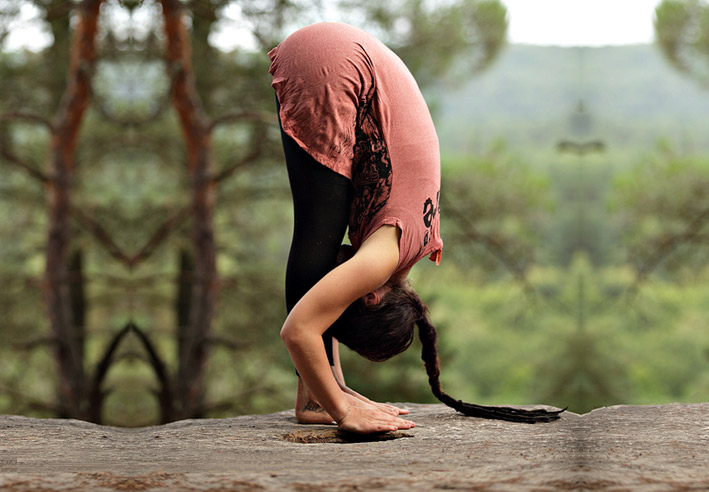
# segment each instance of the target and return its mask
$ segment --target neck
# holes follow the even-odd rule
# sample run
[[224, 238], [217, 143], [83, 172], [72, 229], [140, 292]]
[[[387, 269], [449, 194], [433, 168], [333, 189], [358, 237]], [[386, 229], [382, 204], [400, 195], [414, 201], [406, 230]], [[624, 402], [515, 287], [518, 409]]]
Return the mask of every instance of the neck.
[[411, 268], [408, 268], [397, 272], [393, 274], [387, 282], [387, 284], [392, 285], [397, 285], [403, 283], [407, 278]]

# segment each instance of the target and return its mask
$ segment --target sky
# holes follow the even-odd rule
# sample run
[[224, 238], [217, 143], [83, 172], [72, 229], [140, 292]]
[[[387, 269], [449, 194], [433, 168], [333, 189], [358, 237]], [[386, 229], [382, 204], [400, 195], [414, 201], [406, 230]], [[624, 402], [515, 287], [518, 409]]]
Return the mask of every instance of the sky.
[[511, 43], [570, 46], [594, 46], [651, 43], [654, 39], [653, 19], [655, 8], [661, 0], [501, 0], [508, 8], [509, 29], [508, 38]]
[[[508, 38], [511, 43], [566, 46], [594, 46], [651, 43], [653, 39], [653, 21], [654, 9], [661, 0], [500, 0], [508, 8], [509, 29]], [[31, 5], [27, 4], [23, 9], [21, 19], [12, 26], [12, 32], [5, 42], [5, 49], [13, 51], [23, 47], [38, 50], [49, 44], [51, 38], [41, 27], [41, 23], [36, 22], [37, 13]]]

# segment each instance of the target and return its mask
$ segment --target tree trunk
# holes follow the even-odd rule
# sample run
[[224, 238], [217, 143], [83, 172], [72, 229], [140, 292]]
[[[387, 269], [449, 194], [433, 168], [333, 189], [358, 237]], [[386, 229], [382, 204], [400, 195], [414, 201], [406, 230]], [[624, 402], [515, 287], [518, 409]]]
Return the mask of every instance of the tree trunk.
[[52, 333], [57, 340], [55, 357], [58, 369], [60, 403], [64, 410], [64, 417], [83, 419], [88, 414], [85, 402], [86, 385], [82, 354], [84, 341], [83, 328], [77, 325], [72, 308], [69, 267], [71, 188], [74, 173], [75, 155], [81, 122], [90, 99], [91, 89], [90, 85], [91, 71], [95, 58], [95, 38], [101, 0], [85, 0], [78, 6], [79, 16], [72, 39], [71, 59], [66, 88], [57, 111], [53, 119], [49, 167], [52, 180], [47, 183], [47, 198], [49, 229], [46, 251], [46, 261], [44, 279], [44, 294]]
[[176, 385], [176, 397], [179, 398], [176, 418], [201, 418], [204, 395], [203, 381], [207, 352], [206, 340], [209, 335], [216, 301], [216, 277], [215, 244], [213, 222], [216, 184], [211, 179], [212, 174], [210, 122], [204, 111], [201, 99], [197, 93], [191, 59], [191, 51], [189, 35], [185, 24], [182, 6], [178, 0], [161, 0], [167, 41], [166, 57], [172, 78], [171, 91], [174, 105], [179, 117], [186, 149], [192, 197], [192, 255], [194, 268], [191, 273], [192, 281], [188, 323], [182, 327], [179, 348], [179, 363]]
[[43, 62], [40, 75], [49, 91], [52, 108], [58, 107], [66, 90], [68, 71], [71, 61], [71, 52], [72, 32], [70, 20], [70, 15], [72, 8], [71, 3], [64, 0], [32, 0], [38, 9], [44, 10], [44, 18], [52, 34], [53, 42], [43, 54]]

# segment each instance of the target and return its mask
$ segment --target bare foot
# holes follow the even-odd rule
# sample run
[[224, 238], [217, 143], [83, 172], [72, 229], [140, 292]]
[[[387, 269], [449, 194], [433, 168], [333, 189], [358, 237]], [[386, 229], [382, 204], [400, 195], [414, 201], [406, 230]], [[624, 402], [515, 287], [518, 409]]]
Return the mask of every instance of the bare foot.
[[312, 396], [300, 378], [298, 378], [296, 402], [295, 407], [295, 414], [297, 422], [305, 424], [334, 424], [333, 419], [329, 414]]
[[329, 413], [316, 402], [312, 400], [308, 400], [302, 407], [296, 408], [295, 414], [297, 422], [303, 424], [335, 424]]
[[363, 402], [385, 413], [395, 416], [408, 414], [409, 410], [397, 407], [393, 405], [382, 403], [375, 402], [369, 399], [349, 388], [340, 386], [344, 392], [350, 396]]

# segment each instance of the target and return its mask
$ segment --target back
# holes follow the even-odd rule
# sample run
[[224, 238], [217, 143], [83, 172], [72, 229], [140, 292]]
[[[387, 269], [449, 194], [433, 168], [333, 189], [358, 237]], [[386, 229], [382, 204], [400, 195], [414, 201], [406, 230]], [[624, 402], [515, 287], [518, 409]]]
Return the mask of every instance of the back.
[[298, 30], [269, 53], [274, 86], [281, 105], [281, 120], [285, 131], [320, 163], [351, 179], [355, 188], [349, 235], [355, 249], [383, 224], [398, 226], [402, 231], [398, 270], [410, 267], [425, 255], [439, 251], [443, 245], [439, 233], [438, 203], [440, 184], [440, 161], [437, 135], [428, 108], [413, 77], [399, 57], [370, 34], [348, 25], [339, 23], [319, 23]]

